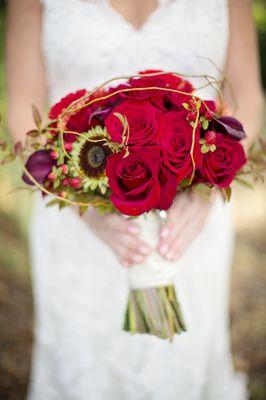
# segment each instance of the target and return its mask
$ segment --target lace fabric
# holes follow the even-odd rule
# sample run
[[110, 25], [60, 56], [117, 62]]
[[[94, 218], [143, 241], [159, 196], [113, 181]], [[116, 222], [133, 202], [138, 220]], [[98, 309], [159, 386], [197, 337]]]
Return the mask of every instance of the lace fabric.
[[[32, 272], [36, 321], [36, 333], [29, 400], [163, 400], [243, 400], [247, 398], [244, 379], [234, 374], [230, 353], [228, 323], [228, 296], [233, 238], [229, 208], [220, 202], [215, 203], [202, 232], [187, 250], [179, 263], [175, 284], [189, 332], [176, 337], [172, 344], [146, 335], [131, 335], [121, 330], [127, 299], [127, 271], [122, 268], [109, 248], [93, 234], [83, 220], [79, 218], [69, 209], [61, 210], [46, 208], [42, 201], [38, 200], [31, 228]], [[114, 76], [132, 74], [145, 69], [162, 69], [189, 74], [209, 74], [217, 78], [225, 62], [228, 32], [227, 0], [191, 0], [162, 1], [140, 30], [135, 30], [110, 5], [108, 1], [64, 0], [42, 0], [43, 6], [42, 42], [50, 103], [55, 102], [68, 92], [84, 87], [91, 88]], [[207, 97], [216, 96], [212, 89], [205, 89], [201, 94]], [[194, 84], [201, 85], [201, 79], [194, 79]]]

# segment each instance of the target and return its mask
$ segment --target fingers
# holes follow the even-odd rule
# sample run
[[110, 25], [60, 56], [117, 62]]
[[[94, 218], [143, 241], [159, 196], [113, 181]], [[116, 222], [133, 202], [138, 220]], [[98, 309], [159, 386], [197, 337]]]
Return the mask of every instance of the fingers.
[[184, 210], [187, 205], [187, 197], [182, 194], [178, 197], [177, 197], [173, 205], [168, 212], [167, 221], [164, 227], [162, 228], [160, 237], [162, 246], [164, 245], [165, 239], [167, 239], [169, 235], [177, 225], [177, 219], [182, 215], [182, 211]]
[[117, 256], [122, 265], [128, 267], [134, 264], [140, 263], [144, 262], [145, 258], [148, 256], [152, 249], [149, 247], [142, 241], [137, 238], [135, 238], [128, 234], [122, 233], [117, 235], [116, 239], [113, 239], [110, 244], [114, 252]]
[[193, 223], [189, 225], [185, 225], [185, 226], [181, 233], [177, 234], [172, 240], [169, 244], [167, 252], [165, 256], [168, 260], [177, 261], [182, 255], [185, 250], [193, 241], [197, 236], [201, 230], [204, 224], [205, 218], [205, 213], [203, 212], [195, 216]]
[[159, 252], [168, 260], [176, 260], [181, 257], [182, 254], [186, 248], [200, 232], [203, 226], [210, 208], [210, 205], [197, 196], [192, 195], [188, 197], [186, 194], [186, 199], [183, 198], [181, 204], [173, 210], [171, 210], [171, 216], [168, 215], [169, 221], [167, 225], [168, 232], [162, 239], [158, 248]]
[[138, 225], [134, 222], [130, 220], [125, 219], [119, 215], [115, 214], [111, 214], [107, 216], [106, 217], [106, 221], [108, 225], [110, 228], [118, 230], [119, 232], [132, 234], [133, 235], [137, 235], [140, 233], [140, 229]]

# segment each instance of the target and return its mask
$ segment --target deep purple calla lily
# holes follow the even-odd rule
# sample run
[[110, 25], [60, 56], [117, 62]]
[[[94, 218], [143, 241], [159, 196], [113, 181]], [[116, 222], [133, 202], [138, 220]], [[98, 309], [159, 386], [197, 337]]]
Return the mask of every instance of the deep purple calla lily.
[[[46, 150], [38, 150], [33, 153], [28, 159], [25, 166], [27, 170], [38, 183], [43, 184], [43, 183], [45, 179], [51, 171], [53, 166], [55, 165], [55, 161], [50, 158], [50, 152]], [[25, 173], [21, 176], [24, 181], [24, 182], [30, 185], [35, 185]]]
[[218, 132], [225, 133], [231, 136], [236, 140], [241, 140], [245, 138], [246, 136], [243, 126], [240, 122], [240, 121], [233, 117], [229, 116], [226, 116], [218, 118], [213, 118], [213, 126], [214, 130], [217, 130]]

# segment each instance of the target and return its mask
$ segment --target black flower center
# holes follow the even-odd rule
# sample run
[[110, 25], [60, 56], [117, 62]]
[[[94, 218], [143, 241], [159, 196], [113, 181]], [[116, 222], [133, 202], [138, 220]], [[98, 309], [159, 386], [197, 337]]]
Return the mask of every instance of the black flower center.
[[110, 147], [104, 143], [107, 143], [103, 140], [96, 143], [91, 141], [86, 141], [82, 147], [80, 151], [79, 157], [79, 161], [80, 167], [87, 176], [96, 178], [101, 176], [104, 173], [106, 165], [106, 158], [111, 152]]
[[88, 162], [89, 163], [91, 167], [96, 168], [100, 166], [104, 163], [105, 157], [106, 157], [103, 148], [97, 145], [95, 145], [89, 150], [87, 154]]

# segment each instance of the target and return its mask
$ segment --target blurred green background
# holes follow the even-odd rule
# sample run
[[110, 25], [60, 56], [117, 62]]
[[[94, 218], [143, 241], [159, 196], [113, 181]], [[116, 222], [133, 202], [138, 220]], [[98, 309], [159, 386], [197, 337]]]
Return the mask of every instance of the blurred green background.
[[[32, 343], [32, 302], [27, 241], [28, 217], [30, 213], [31, 202], [28, 194], [22, 191], [12, 194], [12, 190], [20, 185], [18, 174], [15, 173], [17, 165], [0, 168], [0, 400], [23, 400], [25, 396], [29, 372]], [[266, 330], [265, 313], [266, 299], [265, 295], [266, 283], [266, 191], [265, 186], [261, 185], [252, 190], [236, 187], [233, 202], [233, 212], [236, 231], [236, 249], [232, 275], [231, 296], [231, 326], [232, 348], [236, 368], [248, 372], [250, 379], [251, 400], [266, 400]], [[258, 29], [263, 85], [266, 90], [266, 4], [264, 0], [256, 0], [254, 4], [254, 15]], [[5, 116], [6, 104], [6, 98], [4, 86], [4, 40], [5, 18], [5, 1], [0, 0], [0, 112]]]

